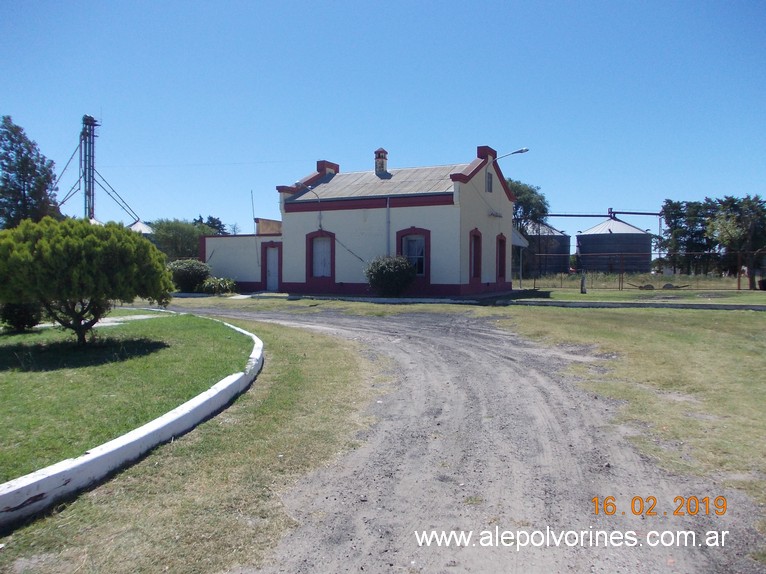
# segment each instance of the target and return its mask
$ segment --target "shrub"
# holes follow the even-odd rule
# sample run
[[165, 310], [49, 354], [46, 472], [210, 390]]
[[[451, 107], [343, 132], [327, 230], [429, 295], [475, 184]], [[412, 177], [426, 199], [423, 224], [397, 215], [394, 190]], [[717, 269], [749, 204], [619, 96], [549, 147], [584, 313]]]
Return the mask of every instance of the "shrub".
[[210, 275], [211, 271], [209, 265], [198, 260], [189, 259], [174, 261], [168, 264], [168, 268], [171, 272], [173, 281], [179, 291], [187, 293], [196, 292], [201, 285]]
[[236, 284], [234, 280], [227, 278], [221, 278], [210, 276], [205, 279], [200, 286], [200, 291], [204, 293], [217, 295], [235, 292]]
[[412, 284], [416, 277], [416, 269], [404, 256], [382, 256], [376, 258], [368, 264], [364, 271], [366, 277], [371, 288], [382, 296], [398, 297]]
[[9, 328], [18, 332], [24, 331], [32, 328], [40, 323], [42, 318], [42, 306], [38, 303], [5, 303], [0, 306], [0, 321]]

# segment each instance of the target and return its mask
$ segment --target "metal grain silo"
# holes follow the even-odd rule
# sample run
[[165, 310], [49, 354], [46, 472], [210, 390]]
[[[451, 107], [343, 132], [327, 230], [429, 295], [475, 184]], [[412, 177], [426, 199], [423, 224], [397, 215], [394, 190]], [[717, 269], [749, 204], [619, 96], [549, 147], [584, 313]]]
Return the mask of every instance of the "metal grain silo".
[[605, 221], [577, 235], [580, 267], [587, 272], [622, 273], [647, 273], [651, 271], [651, 249], [652, 235], [615, 217], [611, 217]]
[[571, 237], [545, 223], [528, 225], [528, 236], [529, 244], [527, 257], [531, 265], [531, 270], [541, 276], [560, 273], [568, 273], [569, 269], [570, 243]]

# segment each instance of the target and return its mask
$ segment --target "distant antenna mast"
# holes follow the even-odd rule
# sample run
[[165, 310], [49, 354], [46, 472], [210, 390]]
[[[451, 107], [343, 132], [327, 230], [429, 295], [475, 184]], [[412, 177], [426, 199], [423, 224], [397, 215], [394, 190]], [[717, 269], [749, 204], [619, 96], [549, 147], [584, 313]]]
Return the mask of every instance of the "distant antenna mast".
[[87, 115], [83, 115], [83, 126], [80, 137], [80, 177], [84, 184], [85, 208], [84, 217], [90, 220], [95, 220], [95, 128], [99, 125], [94, 117]]

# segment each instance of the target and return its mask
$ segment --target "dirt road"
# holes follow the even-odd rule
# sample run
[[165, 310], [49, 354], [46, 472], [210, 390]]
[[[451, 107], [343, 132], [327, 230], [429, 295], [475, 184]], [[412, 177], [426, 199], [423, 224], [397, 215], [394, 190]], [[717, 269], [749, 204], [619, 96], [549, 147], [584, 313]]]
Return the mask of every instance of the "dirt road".
[[[628, 431], [609, 422], [619, 406], [585, 391], [560, 371], [572, 362], [599, 363], [606, 361], [585, 349], [553, 349], [527, 341], [494, 326], [492, 321], [456, 315], [408, 315], [365, 318], [326, 314], [300, 315], [257, 314], [246, 318], [274, 321], [358, 340], [372, 353], [391, 358], [394, 390], [369, 407], [378, 422], [361, 436], [362, 445], [327, 467], [307, 476], [282, 497], [288, 511], [300, 525], [284, 538], [265, 569], [235, 571], [273, 573], [345, 572], [510, 573], [605, 572], [658, 573], [764, 572], [744, 555], [759, 538], [749, 519], [755, 515], [748, 499], [711, 481], [667, 474], [637, 453], [622, 436]], [[446, 547], [418, 545], [416, 531], [473, 531], [468, 543]], [[673, 516], [675, 497], [711, 497], [710, 515]], [[656, 499], [655, 516], [632, 516], [632, 498]], [[604, 498], [615, 496], [616, 514], [595, 516], [593, 497]], [[664, 546], [681, 531], [695, 532], [694, 547]], [[729, 511], [720, 518], [713, 513], [712, 500], [721, 494], [727, 497]], [[723, 548], [705, 545], [707, 532], [727, 531]], [[614, 546], [607, 547], [599, 531], [606, 532]]]

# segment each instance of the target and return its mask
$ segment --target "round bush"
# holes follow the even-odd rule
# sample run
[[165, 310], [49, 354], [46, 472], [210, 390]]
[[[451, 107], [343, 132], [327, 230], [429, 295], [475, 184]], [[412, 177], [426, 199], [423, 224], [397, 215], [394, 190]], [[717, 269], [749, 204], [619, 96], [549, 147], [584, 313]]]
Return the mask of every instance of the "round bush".
[[39, 324], [42, 318], [42, 306], [38, 303], [5, 303], [0, 306], [0, 322], [15, 331], [20, 332], [30, 329]]
[[221, 294], [233, 293], [236, 288], [236, 284], [234, 280], [227, 278], [211, 277], [205, 279], [200, 286], [200, 291], [204, 293], [220, 295]]
[[416, 269], [404, 256], [381, 256], [370, 262], [364, 271], [366, 277], [371, 288], [381, 296], [392, 297], [398, 297], [412, 284], [416, 277]]
[[196, 292], [201, 285], [210, 275], [211, 271], [209, 265], [198, 260], [190, 259], [184, 260], [177, 260], [168, 264], [168, 268], [171, 272], [173, 281], [177, 288], [180, 292], [189, 293]]

